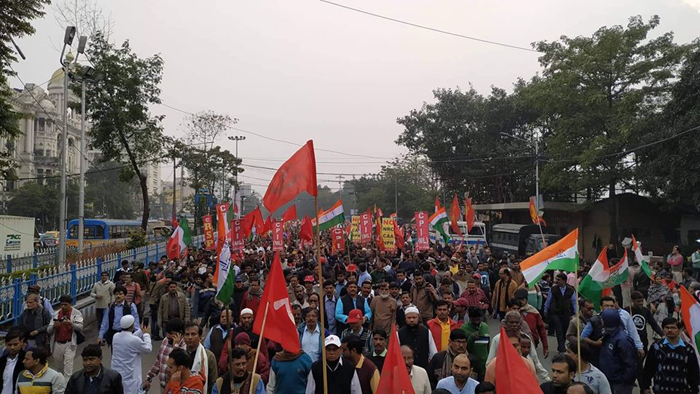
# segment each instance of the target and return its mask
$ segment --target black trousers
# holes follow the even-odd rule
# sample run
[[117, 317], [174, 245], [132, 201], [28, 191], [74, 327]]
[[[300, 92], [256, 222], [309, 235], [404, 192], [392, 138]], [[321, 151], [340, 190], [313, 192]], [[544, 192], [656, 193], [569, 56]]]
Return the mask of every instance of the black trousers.
[[565, 314], [549, 314], [549, 320], [550, 326], [552, 326], [554, 330], [557, 340], [557, 351], [560, 353], [564, 353], [566, 350], [566, 338], [565, 334], [572, 316]]

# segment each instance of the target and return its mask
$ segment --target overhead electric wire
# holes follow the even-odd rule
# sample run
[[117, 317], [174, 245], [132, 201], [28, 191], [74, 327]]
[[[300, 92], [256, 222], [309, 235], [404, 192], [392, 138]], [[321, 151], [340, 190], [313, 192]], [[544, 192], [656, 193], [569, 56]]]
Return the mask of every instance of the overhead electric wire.
[[360, 13], [382, 19], [422, 29], [447, 35], [473, 41], [510, 48], [530, 52], [540, 53], [538, 51], [530, 48], [509, 44], [499, 42], [451, 32], [401, 20], [394, 18], [362, 10], [326, 0], [318, 0], [321, 2], [338, 7]]

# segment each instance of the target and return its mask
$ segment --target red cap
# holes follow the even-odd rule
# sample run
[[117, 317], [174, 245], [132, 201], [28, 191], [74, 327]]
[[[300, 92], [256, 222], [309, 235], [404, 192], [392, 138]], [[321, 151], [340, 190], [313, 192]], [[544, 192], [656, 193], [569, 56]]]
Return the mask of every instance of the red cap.
[[456, 306], [460, 306], [467, 307], [469, 306], [468, 301], [464, 298], [459, 298], [457, 299], [452, 301], [452, 303]]
[[308, 275], [304, 278], [304, 282], [311, 282], [313, 283], [314, 281], [314, 277], [312, 275]]
[[362, 318], [362, 313], [363, 312], [358, 309], [354, 309], [349, 312], [347, 320], [347, 323], [350, 324], [359, 322]]

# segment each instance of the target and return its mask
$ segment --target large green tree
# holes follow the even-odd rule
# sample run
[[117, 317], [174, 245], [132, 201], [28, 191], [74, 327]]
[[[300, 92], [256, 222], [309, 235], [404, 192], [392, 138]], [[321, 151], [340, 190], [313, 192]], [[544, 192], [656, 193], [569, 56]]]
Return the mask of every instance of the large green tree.
[[[641, 187], [655, 197], [661, 198], [669, 204], [691, 206], [700, 206], [700, 162], [698, 154], [700, 147], [700, 45], [697, 45], [689, 55], [681, 72], [680, 77], [673, 87], [670, 100], [661, 112], [651, 112], [645, 119], [645, 131], [639, 145], [646, 147], [635, 151], [636, 160], [639, 164], [636, 175]], [[661, 143], [655, 143], [662, 140], [666, 140]]]
[[[150, 163], [161, 163], [163, 156], [162, 151], [165, 142], [161, 122], [164, 116], [155, 116], [150, 113], [149, 105], [160, 102], [160, 86], [164, 62], [158, 54], [148, 58], [139, 58], [131, 49], [127, 40], [119, 48], [107, 41], [101, 33], [97, 32], [91, 39], [88, 53], [98, 78], [91, 83], [86, 95], [86, 108], [92, 123], [90, 134], [93, 146], [101, 151], [103, 161], [110, 161], [128, 165], [129, 171], [121, 173], [124, 181], [134, 176], [140, 185], [143, 203], [142, 228], [146, 232], [150, 209], [149, 194], [145, 166]], [[79, 96], [80, 87], [74, 84], [71, 89]]]
[[518, 103], [517, 94], [507, 94], [503, 89], [493, 88], [490, 95], [486, 98], [471, 88], [467, 91], [447, 89], [438, 89], [433, 92], [436, 102], [431, 104], [424, 103], [421, 109], [412, 111], [407, 115], [397, 120], [405, 129], [396, 142], [408, 148], [411, 153], [426, 156], [429, 160], [427, 164], [433, 173], [425, 172], [422, 176], [426, 178], [434, 177], [443, 186], [446, 195], [469, 193], [477, 202], [504, 202], [519, 201], [534, 193], [534, 151], [526, 144], [513, 139], [507, 135], [525, 139], [531, 139], [531, 131], [527, 126], [532, 114]]
[[555, 42], [542, 41], [535, 44], [536, 49], [544, 54], [538, 59], [543, 68], [542, 78], [529, 85], [530, 101], [539, 112], [548, 160], [542, 177], [545, 190], [569, 189], [575, 193], [588, 190], [598, 194], [605, 190], [610, 198], [610, 242], [618, 242], [616, 188], [626, 188], [633, 174], [630, 154], [623, 153], [634, 147], [642, 137], [640, 124], [645, 114], [660, 110], [668, 95], [686, 49], [674, 43], [672, 33], [665, 33], [649, 40], [649, 33], [659, 25], [659, 19], [656, 15], [646, 23], [638, 16], [630, 18], [627, 26], [601, 27], [590, 37], [581, 36], [573, 38], [563, 36]]
[[[8, 77], [15, 74], [10, 68], [12, 63], [16, 61], [15, 51], [11, 40], [34, 34], [35, 30], [31, 23], [33, 19], [41, 18], [44, 14], [43, 7], [50, 4], [50, 0], [23, 0], [19, 1], [0, 1], [0, 60], [0, 136], [10, 141], [20, 135], [19, 120], [20, 114], [16, 113], [9, 102], [11, 91], [8, 85]], [[16, 163], [10, 157], [14, 148], [11, 142], [6, 146], [0, 146], [0, 179], [16, 179], [15, 167]]]

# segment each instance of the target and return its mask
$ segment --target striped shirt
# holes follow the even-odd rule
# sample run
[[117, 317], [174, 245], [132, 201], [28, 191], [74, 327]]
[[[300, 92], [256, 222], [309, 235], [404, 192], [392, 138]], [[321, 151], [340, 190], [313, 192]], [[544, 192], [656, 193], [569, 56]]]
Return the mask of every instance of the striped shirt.
[[25, 370], [18, 376], [17, 383], [17, 394], [64, 394], [66, 387], [66, 381], [63, 375], [48, 367], [48, 363], [34, 376], [30, 371]]

